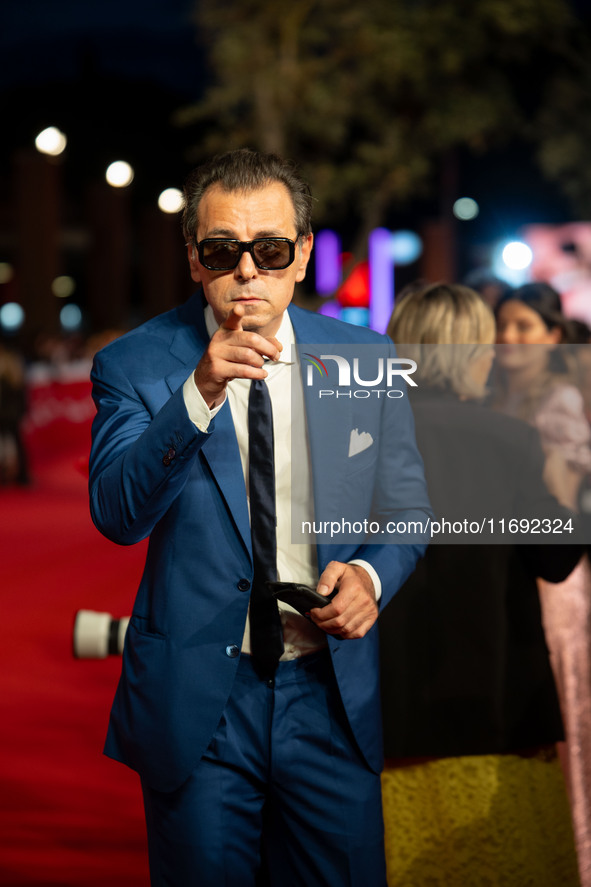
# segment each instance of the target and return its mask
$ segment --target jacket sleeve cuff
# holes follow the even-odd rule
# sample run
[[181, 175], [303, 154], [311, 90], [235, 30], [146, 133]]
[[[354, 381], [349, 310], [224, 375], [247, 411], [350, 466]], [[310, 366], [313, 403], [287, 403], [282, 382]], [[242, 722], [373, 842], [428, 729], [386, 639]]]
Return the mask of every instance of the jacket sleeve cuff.
[[195, 426], [202, 432], [207, 432], [210, 422], [224, 405], [227, 395], [225, 395], [223, 402], [210, 411], [195, 383], [193, 371], [183, 385], [183, 397], [189, 417]]

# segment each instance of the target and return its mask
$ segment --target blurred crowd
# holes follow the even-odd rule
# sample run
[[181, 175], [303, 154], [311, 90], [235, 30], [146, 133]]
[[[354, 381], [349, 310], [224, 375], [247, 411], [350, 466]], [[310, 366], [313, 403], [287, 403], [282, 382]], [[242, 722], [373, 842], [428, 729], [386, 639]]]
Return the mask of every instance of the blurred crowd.
[[[36, 408], [34, 393], [44, 387], [75, 382], [88, 382], [92, 359], [95, 353], [123, 332], [122, 330], [108, 330], [88, 337], [76, 334], [42, 334], [37, 337], [30, 353], [25, 355], [17, 348], [11, 339], [0, 339], [0, 485], [13, 485], [28, 486], [32, 481], [30, 460], [27, 448], [27, 438], [32, 426], [36, 426], [38, 417], [33, 415]], [[42, 422], [51, 421], [52, 417], [45, 402]]]

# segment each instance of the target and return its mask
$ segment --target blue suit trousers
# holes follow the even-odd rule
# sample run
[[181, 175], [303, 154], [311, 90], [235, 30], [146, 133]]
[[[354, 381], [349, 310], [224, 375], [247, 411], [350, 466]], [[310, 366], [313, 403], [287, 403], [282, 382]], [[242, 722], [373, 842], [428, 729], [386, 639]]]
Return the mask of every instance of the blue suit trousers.
[[152, 887], [219, 887], [226, 884], [253, 887], [386, 887], [380, 777], [367, 766], [356, 745], [340, 699], [328, 651], [279, 664], [273, 679], [258, 675], [249, 656], [242, 655], [233, 689], [209, 748], [188, 780], [174, 792], [159, 792], [143, 783]]

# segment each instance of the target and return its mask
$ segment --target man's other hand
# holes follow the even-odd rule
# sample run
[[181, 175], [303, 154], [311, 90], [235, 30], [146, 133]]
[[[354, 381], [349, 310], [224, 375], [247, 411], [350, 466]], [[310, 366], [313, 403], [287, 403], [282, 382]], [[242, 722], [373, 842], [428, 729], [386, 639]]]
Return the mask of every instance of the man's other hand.
[[367, 571], [359, 565], [331, 561], [320, 576], [317, 589], [322, 594], [330, 594], [338, 585], [338, 592], [327, 607], [311, 609], [310, 615], [314, 623], [328, 634], [338, 635], [345, 639], [354, 639], [364, 637], [376, 621], [378, 612], [373, 583]]

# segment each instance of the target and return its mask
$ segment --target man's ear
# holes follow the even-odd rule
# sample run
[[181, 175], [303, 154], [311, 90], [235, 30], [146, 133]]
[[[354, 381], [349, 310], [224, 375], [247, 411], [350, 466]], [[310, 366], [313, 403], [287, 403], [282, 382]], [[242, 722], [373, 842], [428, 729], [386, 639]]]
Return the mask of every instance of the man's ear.
[[200, 266], [199, 267], [197, 250], [193, 242], [186, 243], [191, 276], [194, 282], [199, 283], [201, 282]]
[[296, 252], [296, 258], [295, 260], [297, 264], [296, 282], [301, 282], [304, 278], [306, 273], [306, 269], [310, 258], [313, 246], [313, 235], [309, 234], [300, 238], [299, 255]]

